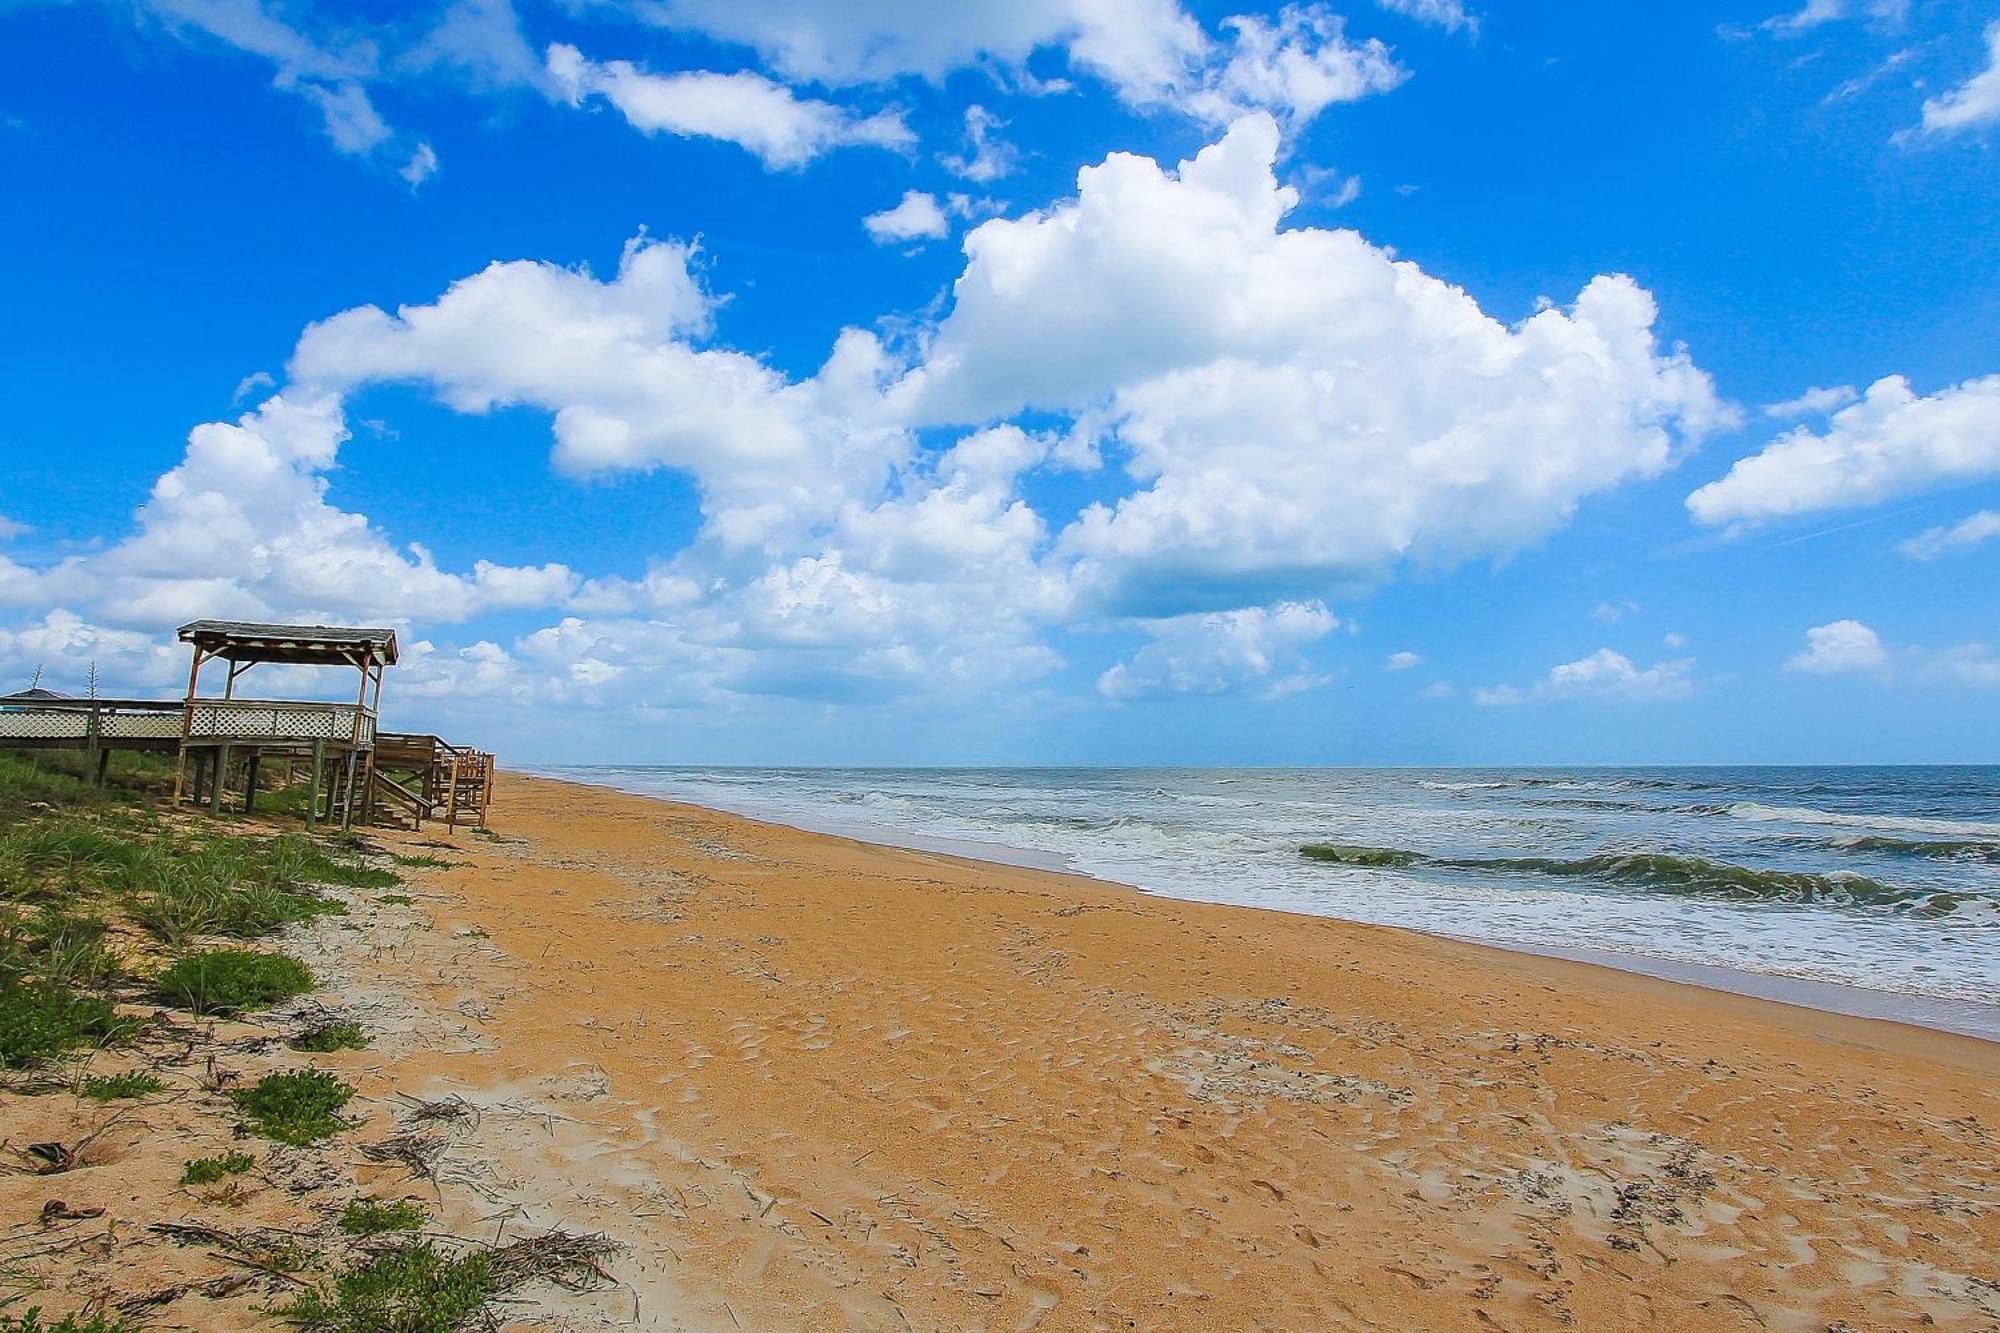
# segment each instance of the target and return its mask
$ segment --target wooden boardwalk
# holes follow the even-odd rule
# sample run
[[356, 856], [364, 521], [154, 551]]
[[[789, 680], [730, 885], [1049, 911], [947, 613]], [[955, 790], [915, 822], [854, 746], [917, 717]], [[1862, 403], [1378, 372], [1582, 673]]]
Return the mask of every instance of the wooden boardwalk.
[[[398, 661], [397, 638], [393, 629], [198, 621], [180, 628], [179, 637], [194, 649], [187, 692], [180, 700], [65, 698], [41, 690], [0, 699], [0, 747], [84, 749], [101, 782], [112, 749], [175, 753], [175, 796], [221, 812], [228, 789], [240, 791], [243, 811], [253, 811], [265, 761], [281, 759], [288, 775], [302, 761], [310, 773], [307, 825], [336, 820], [342, 828], [401, 815], [420, 825], [425, 817], [482, 827], [493, 794], [493, 754], [449, 743], [432, 734], [379, 732], [378, 718], [384, 671]], [[236, 682], [244, 672], [262, 663], [352, 668], [360, 682], [354, 702], [236, 697]], [[202, 668], [217, 659], [228, 664], [222, 696], [201, 694]]]

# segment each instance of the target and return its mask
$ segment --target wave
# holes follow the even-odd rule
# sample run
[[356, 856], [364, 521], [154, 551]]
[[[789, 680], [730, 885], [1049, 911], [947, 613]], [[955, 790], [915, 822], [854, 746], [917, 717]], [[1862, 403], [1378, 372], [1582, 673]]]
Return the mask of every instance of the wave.
[[1708, 787], [1714, 784], [1699, 781], [1630, 776], [1604, 779], [1565, 776], [1525, 775], [1500, 779], [1451, 781], [1441, 780], [1420, 780], [1417, 785], [1430, 790], [1457, 792], [1492, 790], [1552, 789], [1559, 790], [1621, 792], [1643, 790], [1672, 790]]
[[1754, 802], [1737, 802], [1727, 807], [1727, 813], [1734, 818], [1756, 821], [1778, 821], [1847, 827], [1855, 827], [1951, 836], [2000, 838], [2000, 823], [1908, 816], [1833, 812], [1804, 807], [1769, 806]]
[[1864, 835], [1835, 840], [1834, 844], [1842, 851], [1940, 859], [2000, 863], [2000, 842], [1960, 839], [1909, 839], [1883, 835]]
[[1357, 867], [1420, 867], [1492, 873], [1511, 873], [1584, 878], [1660, 892], [1750, 902], [1851, 907], [1881, 907], [1923, 916], [1943, 916], [1963, 908], [1990, 912], [1995, 904], [1981, 895], [1896, 886], [1861, 875], [1837, 872], [1829, 874], [1746, 867], [1695, 856], [1656, 852], [1605, 853], [1575, 858], [1521, 857], [1466, 858], [1438, 857], [1404, 849], [1318, 842], [1300, 847], [1300, 855], [1312, 860]]
[[1306, 844], [1299, 849], [1301, 855], [1309, 859], [1325, 862], [1366, 867], [1403, 866], [1428, 862], [1432, 859], [1423, 854], [1407, 850], [1345, 844]]

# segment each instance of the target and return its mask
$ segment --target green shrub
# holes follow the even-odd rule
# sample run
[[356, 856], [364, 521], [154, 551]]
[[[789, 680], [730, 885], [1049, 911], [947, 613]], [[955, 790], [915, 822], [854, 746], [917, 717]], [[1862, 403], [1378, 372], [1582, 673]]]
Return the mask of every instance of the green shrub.
[[410, 895], [401, 893], [382, 894], [374, 900], [377, 904], [386, 905], [408, 906], [413, 905], [414, 900]]
[[140, 1333], [140, 1326], [122, 1319], [102, 1313], [85, 1316], [81, 1314], [66, 1315], [52, 1324], [41, 1320], [41, 1307], [31, 1307], [21, 1318], [0, 1314], [0, 1333]]
[[488, 1255], [476, 1252], [454, 1259], [441, 1254], [426, 1241], [367, 1257], [329, 1283], [309, 1289], [277, 1313], [305, 1327], [348, 1333], [451, 1333], [477, 1316], [493, 1293], [493, 1280]]
[[254, 1158], [244, 1153], [233, 1151], [220, 1156], [192, 1160], [186, 1163], [180, 1182], [183, 1186], [207, 1185], [216, 1183], [228, 1176], [249, 1171], [254, 1164]]
[[135, 1071], [120, 1074], [87, 1077], [82, 1084], [82, 1095], [93, 1100], [104, 1101], [119, 1099], [133, 1099], [163, 1091], [167, 1084], [151, 1072]]
[[101, 998], [81, 994], [58, 982], [37, 982], [0, 988], [0, 1066], [15, 1068], [55, 1055], [76, 1044], [119, 1036], [130, 1025], [118, 1019], [110, 1004]]
[[312, 990], [316, 983], [306, 966], [286, 956], [239, 949], [215, 949], [183, 957], [161, 973], [155, 985], [167, 1000], [200, 1014], [258, 1009]]
[[418, 1231], [428, 1220], [427, 1212], [419, 1202], [409, 1200], [387, 1203], [371, 1199], [358, 1199], [349, 1202], [344, 1210], [339, 1224], [342, 1231], [356, 1235], [374, 1235], [395, 1231]]
[[255, 1132], [287, 1144], [302, 1145], [328, 1137], [345, 1127], [337, 1114], [353, 1096], [354, 1090], [327, 1071], [310, 1068], [267, 1075], [251, 1088], [234, 1090], [230, 1095], [245, 1118], [246, 1125]]
[[292, 1050], [313, 1053], [329, 1053], [344, 1049], [364, 1049], [370, 1044], [366, 1031], [360, 1023], [351, 1021], [336, 1021], [308, 1028], [291, 1039], [288, 1044]]

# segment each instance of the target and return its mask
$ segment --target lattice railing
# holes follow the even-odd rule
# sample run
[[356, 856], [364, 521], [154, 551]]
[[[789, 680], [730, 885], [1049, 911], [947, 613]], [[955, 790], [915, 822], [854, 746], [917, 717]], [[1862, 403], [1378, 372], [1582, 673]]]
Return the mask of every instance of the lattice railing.
[[372, 713], [355, 705], [290, 701], [195, 699], [188, 704], [187, 734], [192, 741], [240, 740], [249, 743], [279, 741], [323, 741], [366, 748], [374, 743], [375, 719]]
[[67, 702], [0, 707], [0, 737], [24, 740], [89, 740], [94, 722], [97, 736], [107, 741], [130, 740], [176, 740], [181, 734], [183, 709], [179, 702]]

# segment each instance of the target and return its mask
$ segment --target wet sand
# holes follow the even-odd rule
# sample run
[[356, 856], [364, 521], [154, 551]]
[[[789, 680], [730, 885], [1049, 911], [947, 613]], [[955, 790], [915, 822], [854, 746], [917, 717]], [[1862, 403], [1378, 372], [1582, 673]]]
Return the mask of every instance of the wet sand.
[[[582, 1296], [542, 1292], [508, 1327], [719, 1329], [2000, 1329], [2000, 1044], [1816, 1011], [1575, 963], [1317, 918], [1154, 898], [1091, 880], [850, 841], [601, 789], [507, 774], [494, 811], [495, 835], [384, 834], [383, 843], [455, 863], [413, 874], [413, 923], [393, 944], [322, 921], [299, 937], [333, 1004], [381, 1033], [374, 1049], [321, 1058], [363, 1088], [357, 1142], [383, 1136], [409, 1097], [461, 1096], [481, 1112], [450, 1128], [435, 1182], [412, 1183], [390, 1166], [348, 1163], [352, 1188], [433, 1196], [449, 1230], [487, 1236], [558, 1225], [618, 1238], [617, 1287]], [[162, 1326], [251, 1328], [247, 1310], [207, 1314], [192, 1297], [162, 1308]], [[215, 1209], [131, 1188], [113, 1214]], [[278, 1221], [287, 1215], [281, 1181], [254, 1185], [245, 1212]], [[144, 1254], [92, 1280], [129, 1283]]]

